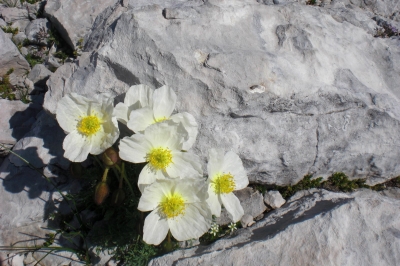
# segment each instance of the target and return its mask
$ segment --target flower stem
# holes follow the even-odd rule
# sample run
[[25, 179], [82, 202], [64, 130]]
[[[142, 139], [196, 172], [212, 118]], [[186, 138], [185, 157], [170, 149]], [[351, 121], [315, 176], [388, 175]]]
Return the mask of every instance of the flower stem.
[[106, 167], [103, 174], [102, 178], [102, 182], [106, 182], [107, 180], [107, 178], [108, 172], [110, 168], [108, 167]]

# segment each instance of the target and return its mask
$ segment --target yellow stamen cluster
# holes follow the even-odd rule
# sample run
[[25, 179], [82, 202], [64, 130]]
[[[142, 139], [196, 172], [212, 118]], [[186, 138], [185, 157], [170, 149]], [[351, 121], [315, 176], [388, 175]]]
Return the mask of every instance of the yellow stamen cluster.
[[172, 155], [171, 151], [167, 148], [154, 148], [147, 154], [146, 159], [149, 162], [151, 167], [156, 170], [165, 170], [166, 167], [171, 163], [172, 163]]
[[155, 118], [154, 120], [155, 122], [153, 123], [157, 123], [162, 122], [166, 120], [168, 120], [168, 118], [164, 116], [164, 117], [159, 118]]
[[100, 130], [101, 123], [100, 119], [96, 116], [94, 115], [90, 115], [92, 116], [88, 116], [84, 117], [78, 122], [77, 127], [78, 132], [84, 135], [89, 136], [90, 136], [96, 133]]
[[160, 203], [160, 208], [163, 213], [168, 218], [173, 218], [178, 216], [182, 214], [184, 214], [185, 208], [185, 203], [183, 198], [180, 194], [176, 193], [173, 194], [168, 196], [164, 197]]
[[230, 192], [234, 191], [235, 187], [235, 184], [233, 176], [229, 173], [227, 174], [222, 174], [218, 175], [212, 179], [211, 184], [213, 188], [215, 193], [218, 194], [230, 193]]

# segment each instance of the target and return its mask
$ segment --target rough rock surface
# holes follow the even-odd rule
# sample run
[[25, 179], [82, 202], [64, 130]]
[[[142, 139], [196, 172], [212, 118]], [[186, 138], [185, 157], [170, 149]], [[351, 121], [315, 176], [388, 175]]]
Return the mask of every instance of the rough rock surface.
[[72, 49], [76, 49], [79, 45], [78, 42], [91, 32], [92, 25], [94, 24], [96, 17], [108, 7], [114, 5], [119, 1], [115, 0], [96, 1], [96, 0], [83, 1], [77, 0], [68, 1], [54, 0], [50, 0], [46, 2], [45, 11], [45, 16], [47, 16], [57, 29], [65, 41], [69, 44]]
[[25, 104], [20, 101], [11, 101], [3, 99], [0, 99], [0, 143], [5, 144], [14, 144], [26, 134], [30, 130], [36, 119], [36, 115], [38, 114], [42, 107], [35, 104]]
[[267, 205], [272, 207], [274, 209], [280, 208], [286, 201], [283, 198], [279, 191], [269, 191], [264, 194], [264, 201]]
[[[251, 227], [239, 230], [232, 236], [221, 239], [208, 246], [201, 246], [184, 250], [179, 250], [150, 261], [149, 266], [170, 265], [312, 265], [397, 265], [400, 258], [400, 215], [399, 211], [400, 205], [399, 198], [386, 197], [376, 192], [368, 190], [359, 191], [349, 195], [318, 190], [314, 190], [297, 196], [281, 209], [273, 211], [264, 219]], [[395, 194], [400, 195], [398, 188]]]
[[[0, 167], [0, 199], [2, 203], [0, 210], [0, 246], [7, 246], [14, 245], [20, 247], [31, 247], [42, 244], [45, 240], [46, 234], [55, 233], [53, 225], [48, 222], [49, 215], [58, 208], [61, 201], [60, 196], [53, 186], [36, 171], [25, 166], [21, 167], [16, 167], [7, 158]], [[50, 266], [57, 265], [83, 265], [79, 261], [75, 254], [68, 252], [60, 251], [62, 252], [55, 252], [41, 261], [40, 265]], [[9, 265], [5, 263], [19, 262], [20, 258], [14, 257], [9, 253], [1, 251], [0, 256], [1, 265]], [[40, 250], [39, 252], [31, 253], [25, 259], [26, 263], [39, 261], [46, 253]], [[60, 187], [62, 192], [68, 189], [74, 184], [72, 183], [67, 187]], [[60, 184], [58, 178], [52, 178], [53, 182]], [[23, 264], [8, 264], [11, 265], [24, 265]]]
[[28, 75], [28, 79], [29, 79], [36, 85], [40, 86], [44, 86], [49, 77], [53, 74], [53, 73], [46, 68], [43, 64], [38, 64], [34, 66], [31, 71]]
[[41, 18], [42, 19], [37, 19], [30, 22], [30, 24], [26, 27], [25, 32], [26, 35], [30, 43], [45, 45], [47, 44], [47, 38], [49, 35], [48, 31], [49, 32], [51, 28], [51, 24], [47, 19]]
[[[244, 215], [250, 215], [253, 219], [258, 220], [262, 218], [264, 213], [267, 208], [264, 204], [263, 197], [260, 192], [250, 187], [247, 187], [241, 190], [232, 192], [238, 197], [244, 210]], [[232, 220], [229, 215], [225, 208], [223, 208], [220, 217], [216, 218], [216, 223], [220, 225], [224, 225], [228, 224], [232, 222]]]
[[[50, 115], [43, 111], [38, 116], [37, 120], [32, 127], [32, 129], [21, 139], [17, 142], [13, 149], [13, 151], [31, 163], [34, 167], [40, 168], [50, 164], [55, 165], [63, 169], [67, 169], [70, 163], [67, 159], [63, 157], [64, 152], [62, 145], [65, 135], [64, 131], [59, 126], [56, 120]], [[10, 162], [17, 166], [25, 166], [25, 163], [16, 156], [12, 154], [9, 158]]]
[[[392, 147], [400, 146], [400, 109], [399, 105], [400, 89], [400, 40], [393, 38], [376, 38], [373, 33], [375, 13], [356, 7], [354, 12], [340, 12], [345, 7], [345, 1], [336, 2], [323, 8], [295, 3], [280, 5], [268, 5], [249, 0], [237, 1], [210, 0], [206, 1], [162, 1], [129, 2], [129, 11], [124, 12], [112, 24], [96, 34], [102, 38], [89, 39], [85, 46], [96, 48], [87, 65], [79, 66], [75, 65], [63, 66], [48, 82], [49, 91], [46, 95], [44, 106], [54, 114], [57, 101], [65, 94], [74, 91], [88, 96], [105, 91], [118, 95], [134, 84], [146, 84], [155, 88], [165, 84], [174, 88], [178, 96], [177, 112], [186, 111], [196, 116], [200, 131], [194, 150], [206, 161], [210, 147], [217, 146], [239, 153], [252, 182], [284, 185], [297, 182], [309, 173], [326, 177], [337, 171], [344, 172], [352, 178], [367, 178], [367, 184], [376, 184], [400, 174], [400, 150]], [[381, 8], [368, 6], [369, 10], [380, 12]], [[359, 20], [359, 24], [347, 22], [351, 20]], [[389, 7], [396, 2], [387, 1]], [[363, 11], [363, 16], [354, 16]]]
[[21, 76], [31, 69], [28, 63], [25, 59], [20, 53], [18, 49], [15, 45], [6, 35], [1, 29], [0, 32], [0, 77], [4, 76], [12, 67], [14, 70], [14, 74]]

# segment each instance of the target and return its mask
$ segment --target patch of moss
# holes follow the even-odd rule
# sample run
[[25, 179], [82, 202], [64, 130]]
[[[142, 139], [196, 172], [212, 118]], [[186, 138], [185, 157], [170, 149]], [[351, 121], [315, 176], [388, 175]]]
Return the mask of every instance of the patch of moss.
[[7, 71], [6, 75], [4, 76], [0, 82], [0, 94], [1, 98], [11, 100], [15, 100], [16, 98], [15, 94], [14, 93], [14, 89], [9, 80], [9, 76], [14, 70], [12, 67], [11, 69]]
[[25, 56], [25, 57], [29, 64], [30, 64], [31, 68], [33, 68], [36, 64], [40, 64], [44, 62], [44, 60], [39, 56], [37, 56], [33, 54], [30, 53]]
[[10, 26], [4, 26], [6, 27], [1, 27], [2, 30], [6, 33], [12, 33], [13, 36], [17, 34], [19, 31], [19, 29], [18, 28], [14, 28]]
[[321, 188], [323, 188], [331, 191], [335, 191], [350, 192], [356, 189], [361, 188], [368, 188], [370, 187], [365, 184], [365, 179], [361, 179], [349, 180], [347, 176], [343, 173], [334, 173], [333, 175], [328, 178], [328, 180], [323, 182]]
[[313, 188], [317, 188], [321, 187], [321, 185], [322, 177], [317, 177], [319, 178], [312, 179], [312, 175], [306, 175], [303, 179], [296, 184], [294, 185], [290, 185], [285, 187], [277, 186], [274, 188], [280, 192], [283, 198], [287, 199], [294, 195], [297, 192], [303, 190], [307, 190]]

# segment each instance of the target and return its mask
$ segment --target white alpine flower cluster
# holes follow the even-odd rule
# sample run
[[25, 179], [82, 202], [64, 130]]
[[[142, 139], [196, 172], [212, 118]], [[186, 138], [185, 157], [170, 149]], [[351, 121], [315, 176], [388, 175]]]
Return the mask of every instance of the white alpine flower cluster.
[[170, 231], [176, 240], [181, 241], [200, 237], [211, 229], [215, 236], [217, 228], [211, 227], [213, 215], [219, 217], [221, 213], [221, 206], [224, 206], [235, 223], [243, 217], [244, 211], [238, 199], [232, 192], [246, 187], [249, 182], [241, 160], [238, 155], [231, 151], [227, 152], [217, 149], [210, 149], [207, 170], [209, 179], [204, 179], [199, 157], [189, 151], [195, 142], [198, 131], [198, 126], [194, 117], [186, 112], [173, 114], [177, 97], [173, 90], [166, 86], [154, 90], [144, 85], [131, 86], [127, 92], [123, 103], [117, 104], [114, 109], [112, 97], [99, 96], [94, 100], [72, 93], [60, 100], [56, 115], [60, 125], [68, 134], [63, 142], [64, 156], [73, 162], [83, 162], [89, 154], [98, 155], [114, 144], [119, 136], [117, 120], [124, 124], [136, 134], [123, 138], [119, 144], [119, 155], [121, 159], [133, 163], [147, 163], [138, 177], [138, 186], [142, 194], [137, 208], [143, 212], [150, 212], [145, 219], [143, 237], [145, 243], [159, 245]]

